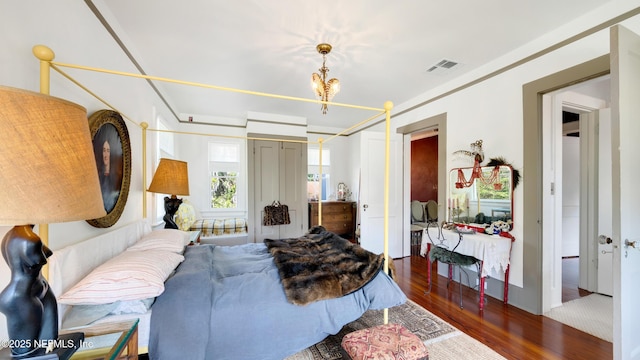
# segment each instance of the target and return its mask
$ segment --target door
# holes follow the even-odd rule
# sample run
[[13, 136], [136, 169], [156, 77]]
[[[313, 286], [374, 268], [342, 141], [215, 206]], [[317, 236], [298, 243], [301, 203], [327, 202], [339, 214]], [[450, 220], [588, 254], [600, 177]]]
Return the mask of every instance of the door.
[[[377, 254], [384, 253], [384, 203], [385, 163], [385, 133], [373, 132], [362, 132], [361, 137], [361, 187], [360, 204], [361, 232], [360, 243], [366, 249]], [[403, 257], [402, 214], [402, 194], [400, 186], [402, 179], [402, 170], [400, 158], [402, 141], [400, 135], [393, 133], [390, 141], [389, 188], [389, 256], [393, 258]]]
[[640, 306], [636, 305], [640, 297], [640, 288], [638, 284], [640, 277], [640, 236], [638, 235], [637, 224], [640, 217], [640, 187], [636, 181], [640, 176], [640, 169], [638, 157], [640, 153], [640, 143], [637, 138], [640, 133], [640, 123], [638, 117], [640, 107], [640, 36], [617, 24], [611, 28], [610, 58], [611, 64], [611, 109], [612, 151], [612, 208], [614, 296], [614, 336], [613, 347], [614, 359], [640, 359], [640, 342], [637, 337], [640, 332]]
[[280, 165], [279, 198], [280, 203], [285, 204], [289, 207], [289, 212], [291, 220], [291, 224], [287, 225], [281, 225], [279, 231], [280, 238], [291, 238], [298, 237], [304, 234], [309, 227], [304, 225], [307, 223], [308, 204], [306, 187], [307, 175], [307, 163], [306, 144], [287, 142], [281, 142], [279, 156]]
[[610, 109], [603, 109], [599, 111], [598, 132], [598, 185], [597, 189], [598, 193], [598, 204], [597, 208], [598, 218], [597, 233], [604, 238], [604, 242], [598, 242], [597, 265], [597, 292], [606, 295], [613, 296], [613, 245], [606, 239], [611, 239], [612, 235], [612, 202], [611, 149], [611, 128]]
[[[565, 254], [565, 242], [572, 237], [579, 247], [579, 288], [597, 293], [598, 257], [598, 170], [599, 154], [597, 132], [597, 124], [600, 110], [608, 104], [606, 100], [584, 95], [585, 89], [591, 89], [596, 84], [590, 81], [585, 83], [560, 89], [543, 95], [543, 182], [545, 186], [543, 200], [543, 269], [544, 267], [542, 313], [546, 313], [555, 307], [562, 305], [563, 293], [562, 258]], [[562, 118], [565, 110], [579, 115], [579, 125], [565, 125]], [[579, 138], [564, 135], [579, 131]], [[611, 175], [609, 170], [609, 184]]]
[[[262, 242], [269, 237], [275, 239], [297, 237], [306, 232], [305, 225], [307, 199], [306, 198], [306, 146], [300, 143], [290, 142], [259, 140], [254, 140], [252, 152], [253, 160], [253, 171], [251, 175], [253, 183], [253, 220], [255, 224], [254, 242]], [[263, 225], [264, 207], [273, 203], [277, 201], [288, 206], [291, 223], [286, 225], [268, 226]]]

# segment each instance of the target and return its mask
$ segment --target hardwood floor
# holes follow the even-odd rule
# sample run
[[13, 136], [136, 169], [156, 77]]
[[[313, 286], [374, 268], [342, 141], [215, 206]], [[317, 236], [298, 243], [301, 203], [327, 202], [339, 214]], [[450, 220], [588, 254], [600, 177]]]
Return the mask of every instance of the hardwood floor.
[[433, 272], [433, 286], [430, 295], [424, 293], [427, 288], [426, 273], [426, 259], [417, 255], [394, 260], [399, 285], [410, 299], [496, 351], [508, 359], [611, 359], [613, 347], [610, 343], [540, 315], [534, 315], [510, 305], [504, 305], [502, 301], [488, 296], [484, 311], [478, 311], [477, 291], [463, 286], [463, 310], [459, 306], [459, 297], [458, 284], [454, 283], [447, 289], [447, 279]]
[[562, 258], [562, 280], [563, 284], [562, 293], [562, 303], [567, 302], [591, 294], [591, 292], [579, 288], [579, 258], [577, 257]]

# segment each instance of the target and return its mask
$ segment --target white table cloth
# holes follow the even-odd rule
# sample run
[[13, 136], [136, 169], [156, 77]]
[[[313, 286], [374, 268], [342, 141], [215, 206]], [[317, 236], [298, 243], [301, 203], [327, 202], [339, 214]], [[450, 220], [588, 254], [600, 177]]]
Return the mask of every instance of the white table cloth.
[[482, 261], [481, 277], [485, 277], [495, 270], [496, 274], [499, 270], [504, 273], [507, 269], [510, 262], [511, 243], [512, 239], [496, 235], [491, 235], [479, 233], [469, 234], [462, 234], [462, 239], [458, 246], [459, 233], [455, 231], [443, 229], [440, 236], [437, 227], [424, 228], [422, 239], [420, 254], [426, 256], [427, 248], [428, 244], [444, 247], [448, 249], [455, 249], [457, 253], [474, 257]]

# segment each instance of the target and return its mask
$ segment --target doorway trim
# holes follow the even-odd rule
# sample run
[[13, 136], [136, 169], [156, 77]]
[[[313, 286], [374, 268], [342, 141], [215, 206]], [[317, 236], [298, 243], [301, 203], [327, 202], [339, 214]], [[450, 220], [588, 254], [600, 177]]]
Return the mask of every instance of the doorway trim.
[[536, 314], [542, 314], [542, 303], [544, 292], [544, 270], [543, 263], [545, 251], [545, 246], [549, 246], [542, 237], [543, 230], [542, 221], [543, 197], [545, 192], [551, 185], [543, 183], [542, 140], [543, 110], [543, 95], [585, 81], [609, 74], [610, 70], [609, 55], [607, 54], [586, 62], [523, 85], [523, 164], [525, 171], [523, 185], [523, 202], [528, 205], [523, 209], [523, 240], [524, 244], [523, 265], [523, 290], [514, 295], [518, 296], [517, 302], [522, 305], [523, 309]]
[[[543, 185], [556, 184], [552, 190], [550, 186], [543, 191], [543, 267], [546, 271], [543, 276], [542, 314], [563, 303], [563, 256], [567, 255], [564, 247], [567, 234], [572, 231], [576, 236], [578, 247], [576, 252], [568, 255], [579, 255], [579, 288], [594, 292], [597, 284], [597, 247], [591, 239], [595, 239], [597, 230], [597, 162], [597, 137], [598, 111], [606, 105], [606, 101], [573, 91], [573, 87], [567, 87], [543, 95], [544, 109], [542, 132], [543, 154]], [[568, 228], [564, 216], [567, 206], [565, 194], [567, 190], [566, 172], [564, 136], [566, 132], [579, 132], [578, 182], [569, 186], [578, 185], [579, 210], [578, 214], [579, 222], [576, 227]], [[569, 111], [579, 114], [578, 126], [567, 129], [563, 123], [562, 111]]]
[[[411, 150], [410, 152], [411, 133], [432, 129], [438, 129], [438, 188], [437, 192], [438, 212], [438, 219], [445, 219], [445, 208], [441, 205], [445, 203], [447, 187], [447, 120], [447, 113], [441, 113], [412, 123], [404, 126], [398, 127], [396, 132], [403, 135], [403, 225], [404, 229], [403, 234], [405, 244], [410, 244], [410, 229], [411, 217], [410, 208], [411, 194], [410, 189], [411, 173]], [[410, 250], [410, 246], [404, 248]]]

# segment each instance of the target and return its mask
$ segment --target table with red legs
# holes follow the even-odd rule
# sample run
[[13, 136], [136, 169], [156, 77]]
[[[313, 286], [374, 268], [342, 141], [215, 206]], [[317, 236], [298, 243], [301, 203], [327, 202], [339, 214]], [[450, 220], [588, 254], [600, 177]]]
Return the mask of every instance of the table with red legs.
[[[489, 235], [481, 233], [476, 233], [462, 234], [462, 240], [459, 241], [460, 234], [456, 231], [444, 229], [439, 229], [435, 228], [425, 228], [422, 238], [422, 246], [420, 254], [426, 256], [427, 260], [427, 280], [430, 288], [431, 284], [431, 261], [428, 255], [433, 245], [451, 249], [455, 248], [455, 252], [464, 255], [472, 256], [479, 260], [479, 267], [480, 271], [479, 278], [479, 309], [484, 310], [485, 280], [491, 271], [500, 271], [504, 272], [504, 291], [503, 300], [506, 305], [508, 301], [508, 293], [510, 258], [512, 243], [515, 239], [509, 232], [503, 232], [498, 235]], [[448, 278], [451, 282], [453, 273], [453, 265], [448, 265]]]

